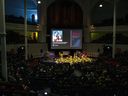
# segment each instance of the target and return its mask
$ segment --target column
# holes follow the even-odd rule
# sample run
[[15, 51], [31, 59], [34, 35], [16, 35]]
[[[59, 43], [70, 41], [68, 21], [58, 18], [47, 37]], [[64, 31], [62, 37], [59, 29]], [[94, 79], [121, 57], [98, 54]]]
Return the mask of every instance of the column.
[[117, 1], [115, 0], [113, 2], [113, 38], [112, 51], [112, 58], [115, 58], [115, 54], [116, 44], [116, 5]]
[[39, 42], [41, 42], [46, 43], [46, 39], [47, 27], [47, 6], [45, 2], [42, 2], [41, 5], [38, 5], [38, 10], [39, 18], [39, 22], [40, 26], [38, 27], [40, 27], [39, 38]]
[[90, 18], [90, 14], [89, 10], [84, 10], [83, 15], [83, 22], [84, 36], [84, 42], [86, 43], [90, 43], [91, 39], [90, 24], [91, 26]]
[[1, 63], [2, 73], [2, 77], [6, 80], [4, 81], [8, 81], [7, 70], [7, 60], [6, 47], [6, 35], [5, 22], [5, 9], [4, 4], [5, 6], [4, 1], [6, 0], [0, 0], [0, 13], [1, 11], [0, 18], [0, 30], [1, 44]]
[[25, 60], [28, 60], [28, 48], [27, 35], [27, 0], [24, 0], [24, 30], [25, 40], [24, 44], [25, 42]]
[[84, 30], [85, 34], [84, 33], [84, 38], [85, 38], [84, 42], [89, 43], [91, 42], [91, 12], [93, 8], [97, 2], [97, 1], [92, 0], [88, 0], [84, 3], [83, 12], [83, 22], [84, 28], [83, 26]]

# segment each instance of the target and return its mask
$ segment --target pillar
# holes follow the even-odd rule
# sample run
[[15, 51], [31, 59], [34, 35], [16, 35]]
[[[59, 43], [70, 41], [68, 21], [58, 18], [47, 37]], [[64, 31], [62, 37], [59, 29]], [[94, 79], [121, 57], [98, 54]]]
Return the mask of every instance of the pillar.
[[39, 35], [39, 42], [47, 43], [46, 42], [46, 38], [47, 34], [46, 36], [47, 30], [47, 4], [44, 2], [42, 2], [42, 3], [38, 5], [38, 10], [39, 22], [40, 26], [38, 27], [40, 28]]
[[5, 81], [8, 81], [7, 70], [7, 60], [6, 47], [6, 35], [5, 22], [5, 6], [4, 8], [5, 3], [3, 2], [6, 0], [0, 0], [0, 13], [1, 11], [0, 18], [0, 30], [1, 44], [1, 69], [2, 67], [1, 71], [2, 69], [2, 74], [1, 74]]
[[83, 23], [84, 37], [84, 42], [86, 43], [90, 43], [91, 42], [91, 38], [90, 25], [91, 25], [90, 22], [90, 15], [88, 13], [84, 12], [83, 19]]

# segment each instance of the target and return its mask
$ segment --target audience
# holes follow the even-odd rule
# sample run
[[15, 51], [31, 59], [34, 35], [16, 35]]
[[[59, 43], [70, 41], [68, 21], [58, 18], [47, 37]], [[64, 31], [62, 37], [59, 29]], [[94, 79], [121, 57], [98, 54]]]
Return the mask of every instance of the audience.
[[[9, 82], [15, 85], [11, 85], [12, 90], [8, 88], [9, 84], [8, 85], [3, 84], [3, 86], [0, 86], [1, 94], [4, 94], [4, 96], [21, 96], [24, 94], [27, 96], [42, 96], [46, 95], [51, 96], [128, 96], [128, 64], [127, 66], [128, 60], [128, 56], [127, 51], [117, 54], [115, 59], [108, 57], [103, 54], [91, 62], [79, 62], [74, 64], [66, 63], [45, 62], [43, 62], [42, 58], [33, 58], [27, 61], [24, 61], [23, 56], [18, 56], [18, 59], [17, 57], [18, 53], [12, 54], [8, 54], [8, 74]], [[23, 94], [21, 95], [15, 95], [17, 90], [19, 91], [20, 90], [19, 94]], [[12, 95], [8, 94], [6, 93], [11, 93]]]

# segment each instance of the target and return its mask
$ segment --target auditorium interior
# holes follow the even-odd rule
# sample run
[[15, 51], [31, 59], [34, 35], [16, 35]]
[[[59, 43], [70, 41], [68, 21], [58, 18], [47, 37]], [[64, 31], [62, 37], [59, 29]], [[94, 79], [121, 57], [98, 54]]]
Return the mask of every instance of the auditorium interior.
[[16, 0], [15, 6], [9, 7], [14, 2], [9, 2], [12, 0], [1, 0], [0, 3], [0, 45], [0, 96], [67, 96], [128, 96], [128, 11], [127, 0]]

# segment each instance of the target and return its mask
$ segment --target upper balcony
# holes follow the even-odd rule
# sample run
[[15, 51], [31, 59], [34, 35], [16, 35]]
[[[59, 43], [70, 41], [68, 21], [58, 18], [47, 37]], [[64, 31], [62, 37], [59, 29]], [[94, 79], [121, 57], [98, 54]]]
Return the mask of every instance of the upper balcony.
[[[14, 23], [8, 23], [7, 21], [6, 25], [6, 29], [9, 30], [17, 30], [21, 31], [24, 30], [24, 24]], [[35, 25], [27, 25], [27, 30], [31, 32], [38, 32], [39, 30], [39, 25], [37, 24]]]

